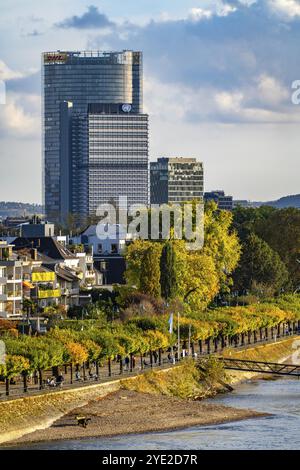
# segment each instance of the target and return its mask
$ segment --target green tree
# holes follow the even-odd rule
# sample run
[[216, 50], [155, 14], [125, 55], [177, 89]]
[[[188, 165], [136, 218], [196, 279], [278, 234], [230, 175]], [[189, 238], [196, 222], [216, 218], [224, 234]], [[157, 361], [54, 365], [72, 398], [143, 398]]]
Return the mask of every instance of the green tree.
[[163, 298], [167, 300], [171, 299], [176, 297], [178, 289], [177, 277], [176, 254], [173, 245], [172, 241], [167, 241], [164, 245], [162, 251], [160, 261], [160, 279], [161, 293]]
[[160, 285], [160, 265], [159, 261], [160, 247], [157, 243], [152, 243], [147, 250], [143, 253], [142, 260], [140, 278], [140, 291], [144, 293], [152, 296], [157, 298], [160, 297], [161, 292]]
[[264, 241], [256, 235], [252, 233], [247, 237], [243, 246], [243, 251], [239, 265], [234, 275], [236, 287], [241, 290], [245, 289], [252, 290], [260, 286], [261, 286], [269, 291], [271, 289], [274, 293], [279, 291], [288, 281], [288, 272], [284, 264], [277, 253]]
[[255, 224], [255, 232], [270, 245], [272, 249], [279, 253], [281, 259], [285, 264], [289, 272], [291, 282], [294, 289], [300, 286], [300, 265], [298, 260], [300, 260], [300, 210], [295, 208], [286, 208], [288, 209], [275, 210], [268, 218], [267, 223], [260, 221]]

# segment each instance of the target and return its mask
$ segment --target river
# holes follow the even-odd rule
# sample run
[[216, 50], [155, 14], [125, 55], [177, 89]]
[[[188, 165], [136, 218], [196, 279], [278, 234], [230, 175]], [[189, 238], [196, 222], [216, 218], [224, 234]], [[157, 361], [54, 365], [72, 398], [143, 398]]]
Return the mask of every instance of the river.
[[211, 402], [235, 407], [248, 408], [273, 414], [267, 417], [217, 425], [213, 425], [202, 427], [195, 427], [177, 431], [124, 436], [112, 438], [77, 440], [26, 445], [26, 449], [38, 449], [115, 450], [128, 450], [133, 449], [156, 450], [240, 449], [300, 449], [300, 380], [286, 378], [273, 380], [260, 381], [253, 381], [238, 386], [234, 392], [214, 398]]

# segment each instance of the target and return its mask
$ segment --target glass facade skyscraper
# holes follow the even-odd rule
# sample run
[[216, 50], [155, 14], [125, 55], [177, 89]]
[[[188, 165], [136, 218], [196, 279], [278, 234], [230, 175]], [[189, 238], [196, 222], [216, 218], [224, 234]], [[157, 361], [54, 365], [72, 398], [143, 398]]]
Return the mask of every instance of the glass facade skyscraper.
[[150, 184], [151, 204], [180, 203], [196, 200], [201, 202], [203, 201], [204, 179], [203, 163], [198, 161], [194, 158], [175, 157], [171, 158], [160, 158], [155, 162], [150, 162]]
[[104, 53], [99, 51], [67, 52], [43, 52], [43, 171], [44, 204], [47, 219], [54, 221], [64, 221], [70, 212], [83, 217], [94, 214], [99, 203], [117, 202], [119, 196], [127, 196], [129, 203], [148, 203], [148, 116], [143, 113], [143, 101], [142, 52], [129, 51]]

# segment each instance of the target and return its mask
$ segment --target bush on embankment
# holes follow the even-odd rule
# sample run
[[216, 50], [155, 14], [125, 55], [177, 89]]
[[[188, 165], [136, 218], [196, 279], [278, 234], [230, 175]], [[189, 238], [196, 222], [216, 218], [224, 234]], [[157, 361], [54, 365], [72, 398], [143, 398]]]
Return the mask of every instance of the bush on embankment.
[[158, 371], [149, 371], [133, 379], [128, 379], [121, 382], [123, 388], [136, 391], [141, 393], [160, 394], [168, 396], [174, 396], [183, 399], [202, 399], [214, 395], [219, 391], [224, 390], [220, 383], [226, 379], [226, 376], [222, 364], [211, 356], [205, 365], [205, 371], [199, 368], [197, 364], [192, 360], [186, 360], [183, 365], [179, 365], [171, 369]]

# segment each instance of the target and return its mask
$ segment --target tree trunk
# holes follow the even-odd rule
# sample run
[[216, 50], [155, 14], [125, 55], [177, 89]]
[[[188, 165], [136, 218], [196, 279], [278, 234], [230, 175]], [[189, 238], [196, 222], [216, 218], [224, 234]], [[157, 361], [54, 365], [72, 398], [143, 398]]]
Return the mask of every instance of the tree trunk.
[[73, 365], [71, 362], [70, 367], [70, 383], [73, 384]]
[[120, 375], [124, 374], [123, 373], [123, 366], [122, 357], [120, 357], [120, 365], [119, 363], [120, 367]]
[[153, 360], [152, 351], [150, 351], [150, 361], [151, 369], [153, 366]]
[[133, 370], [133, 355], [134, 354], [130, 353], [130, 372], [134, 371]]
[[10, 379], [8, 378], [7, 377], [5, 381], [6, 387], [6, 396], [9, 396], [10, 392]]
[[143, 359], [143, 355], [140, 355], [140, 358], [141, 370], [145, 369], [144, 368]]
[[39, 390], [42, 390], [43, 388], [43, 377], [42, 370], [40, 369], [38, 369], [39, 381]]
[[85, 363], [84, 361], [82, 365], [83, 373], [83, 380], [86, 381], [86, 370]]
[[99, 381], [99, 363], [100, 362], [96, 361], [96, 372], [97, 378]]
[[160, 347], [158, 352], [159, 356], [159, 366], [161, 366], [162, 362], [162, 351]]
[[111, 373], [111, 358], [109, 358], [108, 361], [108, 374], [110, 378], [112, 374]]
[[199, 354], [202, 355], [203, 349], [202, 340], [199, 340]]
[[27, 384], [27, 373], [25, 372], [23, 372], [23, 389], [24, 393], [27, 393], [28, 389]]
[[211, 350], [210, 343], [211, 339], [209, 337], [207, 340], [207, 354], [210, 354]]

